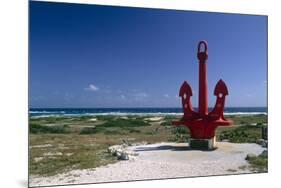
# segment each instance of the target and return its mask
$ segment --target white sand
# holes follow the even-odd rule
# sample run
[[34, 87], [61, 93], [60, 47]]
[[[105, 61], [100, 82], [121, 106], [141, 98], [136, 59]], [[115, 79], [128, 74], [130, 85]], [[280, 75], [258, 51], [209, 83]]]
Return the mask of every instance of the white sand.
[[96, 122], [97, 120], [97, 118], [93, 118], [89, 119], [89, 121]]
[[145, 120], [152, 121], [160, 121], [164, 119], [164, 117], [151, 117], [149, 118], [145, 118]]
[[219, 149], [211, 151], [187, 150], [187, 144], [164, 143], [129, 147], [128, 149], [139, 153], [139, 155], [134, 159], [127, 161], [122, 161], [95, 169], [81, 170], [76, 170], [50, 177], [40, 177], [30, 176], [30, 186], [45, 186], [65, 184], [94, 183], [101, 182], [124, 181], [150, 179], [185, 177], [200, 176], [217, 175], [243, 173], [247, 173], [251, 172], [247, 169], [242, 170], [238, 167], [248, 165], [245, 158], [248, 153], [252, 153], [257, 155], [261, 153], [264, 149], [260, 146], [256, 144], [236, 144], [224, 142], [217, 142]]

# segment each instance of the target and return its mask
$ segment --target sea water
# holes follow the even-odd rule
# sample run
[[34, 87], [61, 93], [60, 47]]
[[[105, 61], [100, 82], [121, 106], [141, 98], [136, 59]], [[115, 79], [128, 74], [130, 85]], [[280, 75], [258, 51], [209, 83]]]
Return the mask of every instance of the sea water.
[[[85, 116], [106, 115], [126, 116], [133, 115], [147, 116], [168, 115], [183, 115], [182, 108], [30, 108], [29, 113], [30, 117], [39, 117], [62, 116]], [[267, 114], [267, 107], [227, 107], [224, 111], [224, 115], [248, 115]], [[210, 112], [213, 109], [209, 109]]]

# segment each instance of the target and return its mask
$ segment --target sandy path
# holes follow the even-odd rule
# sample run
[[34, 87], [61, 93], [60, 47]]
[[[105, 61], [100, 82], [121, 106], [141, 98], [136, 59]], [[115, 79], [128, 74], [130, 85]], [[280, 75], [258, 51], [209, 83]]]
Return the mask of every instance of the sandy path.
[[264, 150], [262, 147], [256, 144], [235, 144], [224, 142], [219, 142], [218, 145], [219, 149], [212, 151], [187, 150], [187, 144], [164, 143], [148, 145], [129, 147], [129, 149], [138, 152], [139, 156], [134, 159], [127, 161], [120, 161], [120, 162], [95, 169], [81, 170], [74, 170], [67, 173], [49, 177], [30, 177], [30, 186], [40, 186], [66, 184], [93, 183], [101, 182], [124, 181], [150, 179], [172, 178], [181, 177], [200, 176], [245, 173], [251, 172], [246, 169], [240, 169], [239, 167], [247, 165], [247, 163], [244, 159], [248, 153], [259, 154]]

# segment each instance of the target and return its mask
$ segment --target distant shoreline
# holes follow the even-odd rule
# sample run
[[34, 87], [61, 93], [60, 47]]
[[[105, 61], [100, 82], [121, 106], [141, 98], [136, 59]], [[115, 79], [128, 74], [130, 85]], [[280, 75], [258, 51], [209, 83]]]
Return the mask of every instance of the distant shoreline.
[[[87, 108], [89, 109], [81, 108], [30, 108], [29, 113], [30, 117], [63, 117], [96, 116], [179, 116], [183, 115], [181, 108]], [[225, 109], [224, 115], [228, 115], [267, 115], [267, 107], [229, 107]], [[210, 107], [209, 111], [213, 110]]]

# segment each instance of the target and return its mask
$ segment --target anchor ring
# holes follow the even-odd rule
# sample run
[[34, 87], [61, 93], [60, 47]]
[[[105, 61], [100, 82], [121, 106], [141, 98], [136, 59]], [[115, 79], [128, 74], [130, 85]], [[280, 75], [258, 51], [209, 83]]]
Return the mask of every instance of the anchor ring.
[[198, 45], [198, 49], [197, 53], [203, 53], [200, 51], [202, 43], [204, 46], [204, 51], [202, 52], [207, 53], [208, 49], [207, 46], [207, 42], [205, 41], [200, 41]]
[[[207, 42], [205, 41], [200, 41], [198, 45], [197, 58], [198, 58], [200, 62], [205, 62], [207, 60], [208, 56]], [[204, 51], [201, 51], [201, 46], [204, 45]]]

